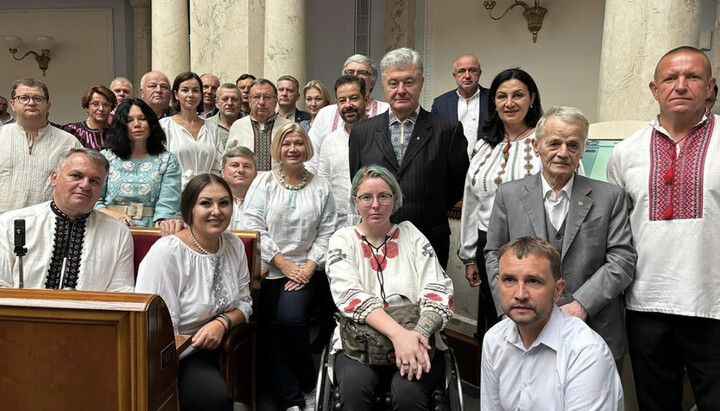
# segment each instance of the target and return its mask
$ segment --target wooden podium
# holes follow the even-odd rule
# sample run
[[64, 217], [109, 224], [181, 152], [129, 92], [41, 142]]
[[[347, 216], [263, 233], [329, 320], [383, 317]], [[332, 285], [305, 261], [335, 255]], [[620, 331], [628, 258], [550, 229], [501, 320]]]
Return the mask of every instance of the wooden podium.
[[0, 289], [0, 401], [4, 410], [106, 410], [161, 411], [178, 410], [177, 378], [178, 366], [172, 323], [164, 301], [157, 295], [43, 290]]

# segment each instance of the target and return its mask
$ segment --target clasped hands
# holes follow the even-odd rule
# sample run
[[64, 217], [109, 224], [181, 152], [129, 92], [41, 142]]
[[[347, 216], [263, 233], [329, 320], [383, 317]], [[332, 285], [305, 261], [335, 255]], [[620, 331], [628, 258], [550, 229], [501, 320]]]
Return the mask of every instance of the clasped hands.
[[287, 282], [284, 287], [286, 291], [294, 291], [302, 289], [309, 283], [311, 278], [315, 271], [315, 268], [309, 263], [302, 267], [286, 259], [280, 268], [281, 272], [291, 281]]
[[410, 381], [414, 378], [419, 380], [423, 373], [428, 373], [431, 368], [431, 363], [428, 352], [432, 349], [427, 338], [418, 332], [410, 330], [405, 330], [396, 337], [391, 339], [395, 352], [396, 364], [402, 377], [406, 377]]

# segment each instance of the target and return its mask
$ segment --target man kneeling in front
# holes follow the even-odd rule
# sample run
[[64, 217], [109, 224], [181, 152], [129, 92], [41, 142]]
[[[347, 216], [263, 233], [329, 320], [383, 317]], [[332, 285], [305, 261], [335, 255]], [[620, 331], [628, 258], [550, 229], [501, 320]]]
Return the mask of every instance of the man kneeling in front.
[[486, 332], [482, 349], [481, 380], [481, 410], [624, 410], [623, 393], [620, 380], [612, 354], [603, 339], [581, 320], [565, 313], [556, 306], [565, 286], [565, 280], [561, 278], [561, 259], [557, 250], [545, 239], [522, 237], [507, 243], [498, 252], [499, 264], [498, 281], [502, 310], [507, 317]]

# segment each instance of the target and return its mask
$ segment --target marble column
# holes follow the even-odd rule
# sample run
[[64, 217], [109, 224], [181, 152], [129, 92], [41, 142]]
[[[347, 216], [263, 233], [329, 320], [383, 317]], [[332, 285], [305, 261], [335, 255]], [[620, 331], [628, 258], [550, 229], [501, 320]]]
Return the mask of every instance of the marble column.
[[386, 52], [403, 47], [415, 48], [415, 0], [386, 0], [384, 15], [384, 51]]
[[172, 0], [152, 0], [152, 69], [163, 72], [169, 79], [171, 83], [176, 75], [190, 69], [189, 52], [188, 21], [188, 7], [186, 1]]
[[659, 111], [647, 84], [653, 79], [654, 69], [660, 57], [669, 50], [682, 45], [698, 46], [700, 29], [700, 9], [699, 0], [656, 0], [651, 2], [634, 0], [606, 0], [600, 67], [598, 101], [598, 121], [631, 120], [648, 120]]
[[265, 0], [265, 38], [264, 77], [274, 82], [282, 75], [289, 74], [297, 78], [301, 86], [305, 84], [306, 70], [305, 56], [306, 52], [305, 17], [305, 1]]
[[711, 49], [712, 56], [711, 63], [713, 70], [713, 72], [716, 77], [720, 77], [720, 0], [717, 0], [717, 7], [716, 12], [715, 27], [713, 36], [712, 40]]
[[251, 73], [258, 76], [263, 72], [264, 40], [265, 0], [190, 0], [190, 68], [199, 74], [212, 73], [219, 77], [222, 83], [229, 82], [233, 83], [242, 73]]
[[133, 9], [133, 21], [134, 25], [133, 36], [133, 46], [134, 60], [133, 69], [135, 88], [139, 90], [139, 82], [143, 74], [151, 70], [151, 55], [152, 51], [151, 44], [151, 0], [131, 0], [130, 3]]

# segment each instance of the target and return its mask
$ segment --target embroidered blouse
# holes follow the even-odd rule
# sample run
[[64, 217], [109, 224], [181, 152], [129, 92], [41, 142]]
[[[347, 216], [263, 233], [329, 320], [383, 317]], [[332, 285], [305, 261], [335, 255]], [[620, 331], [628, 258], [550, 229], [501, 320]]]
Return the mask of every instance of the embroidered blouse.
[[176, 156], [182, 170], [182, 187], [184, 188], [188, 181], [198, 174], [211, 172], [220, 175], [222, 153], [224, 148], [219, 136], [218, 126], [210, 122], [204, 121], [196, 139], [183, 127], [170, 117], [160, 119], [160, 124], [167, 137], [166, 149]]
[[68, 132], [76, 137], [84, 147], [99, 151], [103, 149], [102, 138], [101, 136], [107, 136], [107, 128], [100, 130], [90, 128], [84, 120], [82, 122], [65, 124], [62, 128], [63, 130]]

